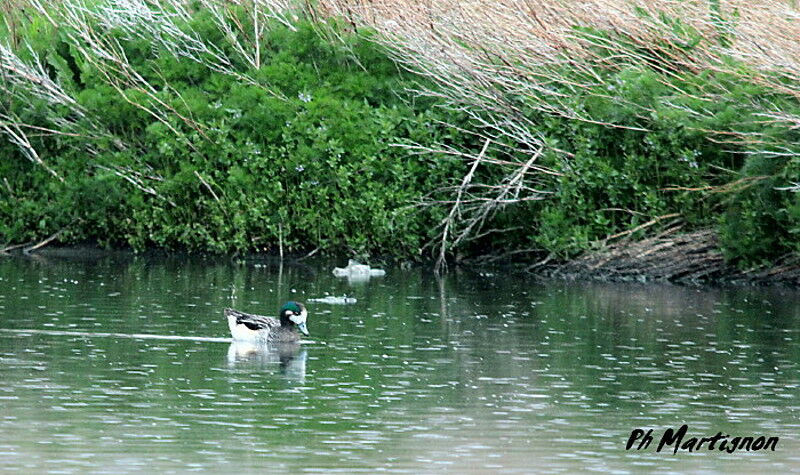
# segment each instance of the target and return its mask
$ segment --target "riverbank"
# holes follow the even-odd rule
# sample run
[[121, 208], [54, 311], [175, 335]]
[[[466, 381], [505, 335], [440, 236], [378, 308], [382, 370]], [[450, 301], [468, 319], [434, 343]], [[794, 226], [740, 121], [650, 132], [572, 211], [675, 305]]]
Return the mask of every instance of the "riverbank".
[[[689, 286], [775, 286], [791, 288], [800, 288], [800, 261], [787, 257], [777, 265], [742, 270], [726, 263], [718, 249], [710, 245], [713, 238], [706, 233], [699, 233], [655, 237], [646, 241], [619, 243], [602, 250], [589, 253], [568, 261], [550, 261], [534, 263], [516, 262], [507, 259], [495, 260], [491, 263], [473, 259], [450, 267], [448, 272], [494, 276], [498, 275], [528, 277], [554, 281], [658, 284], [668, 283]], [[168, 262], [175, 266], [183, 261], [232, 262], [246, 265], [269, 266], [284, 264], [288, 266], [311, 266], [331, 268], [344, 266], [350, 258], [345, 256], [315, 255], [292, 253], [282, 257], [273, 253], [247, 253], [231, 255], [150, 249], [138, 252], [131, 249], [109, 249], [89, 244], [44, 246], [34, 251], [25, 251], [23, 247], [0, 253], [0, 258], [28, 258], [47, 263], [51, 260], [81, 262], [88, 262], [111, 258], [124, 262], [137, 257], [151, 263]], [[386, 256], [365, 260], [370, 264], [392, 270], [416, 268], [432, 274], [436, 273], [434, 260], [421, 261], [399, 260]]]
[[726, 261], [718, 245], [718, 238], [712, 229], [689, 233], [666, 233], [639, 241], [627, 241], [610, 245], [600, 250], [586, 253], [572, 260], [552, 265], [533, 265], [528, 269], [541, 272], [550, 277], [571, 280], [596, 280], [616, 282], [669, 282], [685, 284], [727, 284], [800, 286], [800, 260], [795, 256], [787, 255], [773, 263], [742, 269]]
[[561, 277], [673, 281], [760, 280], [796, 281], [800, 241], [800, 148], [795, 124], [800, 122], [800, 85], [785, 68], [800, 56], [788, 43], [782, 62], [742, 55], [747, 46], [762, 44], [777, 11], [771, 2], [762, 7], [771, 24], [746, 16], [736, 22], [732, 12], [649, 7], [601, 20], [588, 12], [550, 11], [538, 26], [499, 8], [465, 13], [444, 0], [417, 7], [400, 19], [403, 2], [388, 10], [349, 9], [345, 0], [279, 10], [251, 9], [211, 0], [201, 9], [185, 0], [160, 0], [132, 9], [104, 0], [82, 8], [70, 0], [48, 3], [16, 0], [0, 33], [7, 44], [1, 51], [0, 249], [96, 242], [103, 247], [240, 255], [257, 252], [279, 255], [388, 256], [397, 261], [435, 262], [435, 266], [500, 258]]

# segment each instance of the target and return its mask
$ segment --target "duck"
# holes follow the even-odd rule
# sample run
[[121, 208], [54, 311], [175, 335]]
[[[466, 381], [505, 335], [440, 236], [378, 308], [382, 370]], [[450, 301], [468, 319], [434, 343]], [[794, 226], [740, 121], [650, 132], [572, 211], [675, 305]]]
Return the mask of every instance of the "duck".
[[279, 313], [279, 320], [272, 317], [246, 313], [230, 308], [224, 309], [224, 314], [227, 319], [233, 341], [264, 342], [296, 342], [300, 340], [300, 333], [308, 337], [310, 335], [306, 326], [307, 310], [303, 304], [295, 301], [289, 301], [282, 306]]

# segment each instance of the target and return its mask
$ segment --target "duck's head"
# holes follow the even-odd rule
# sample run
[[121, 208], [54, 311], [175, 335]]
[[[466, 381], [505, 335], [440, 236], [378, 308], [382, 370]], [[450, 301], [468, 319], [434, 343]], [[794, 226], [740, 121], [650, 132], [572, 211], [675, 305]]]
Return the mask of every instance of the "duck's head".
[[305, 306], [301, 303], [293, 301], [288, 301], [280, 310], [280, 321], [282, 326], [292, 325], [296, 325], [299, 331], [304, 335], [308, 336], [309, 334], [306, 326], [307, 312]]

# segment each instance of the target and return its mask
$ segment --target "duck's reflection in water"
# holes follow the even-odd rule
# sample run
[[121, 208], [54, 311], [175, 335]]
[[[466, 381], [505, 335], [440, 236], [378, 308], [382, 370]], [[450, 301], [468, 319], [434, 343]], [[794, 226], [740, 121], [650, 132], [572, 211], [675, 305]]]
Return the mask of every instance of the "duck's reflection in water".
[[271, 369], [277, 366], [282, 374], [293, 381], [304, 382], [306, 373], [307, 350], [296, 343], [270, 343], [232, 342], [227, 353], [228, 367], [233, 368], [248, 368]]

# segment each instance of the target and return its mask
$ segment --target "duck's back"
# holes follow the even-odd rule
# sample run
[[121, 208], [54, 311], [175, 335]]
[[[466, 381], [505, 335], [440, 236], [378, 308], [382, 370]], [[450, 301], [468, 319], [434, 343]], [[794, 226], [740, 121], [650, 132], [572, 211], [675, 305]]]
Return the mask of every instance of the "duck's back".
[[225, 308], [224, 313], [227, 320], [232, 337], [236, 340], [260, 340], [269, 339], [269, 335], [275, 330], [280, 328], [280, 322], [276, 319], [265, 316], [245, 313], [231, 308]]
[[266, 330], [270, 330], [276, 327], [280, 327], [280, 322], [276, 319], [271, 317], [253, 314], [250, 314], [226, 307], [224, 311], [225, 316], [236, 325], [244, 325], [249, 329], [253, 331]]
[[258, 340], [274, 342], [295, 342], [300, 340], [300, 335], [295, 331], [290, 328], [282, 326], [279, 320], [271, 317], [246, 313], [231, 308], [227, 308], [223, 310], [226, 318], [227, 318], [232, 337], [236, 340]]

